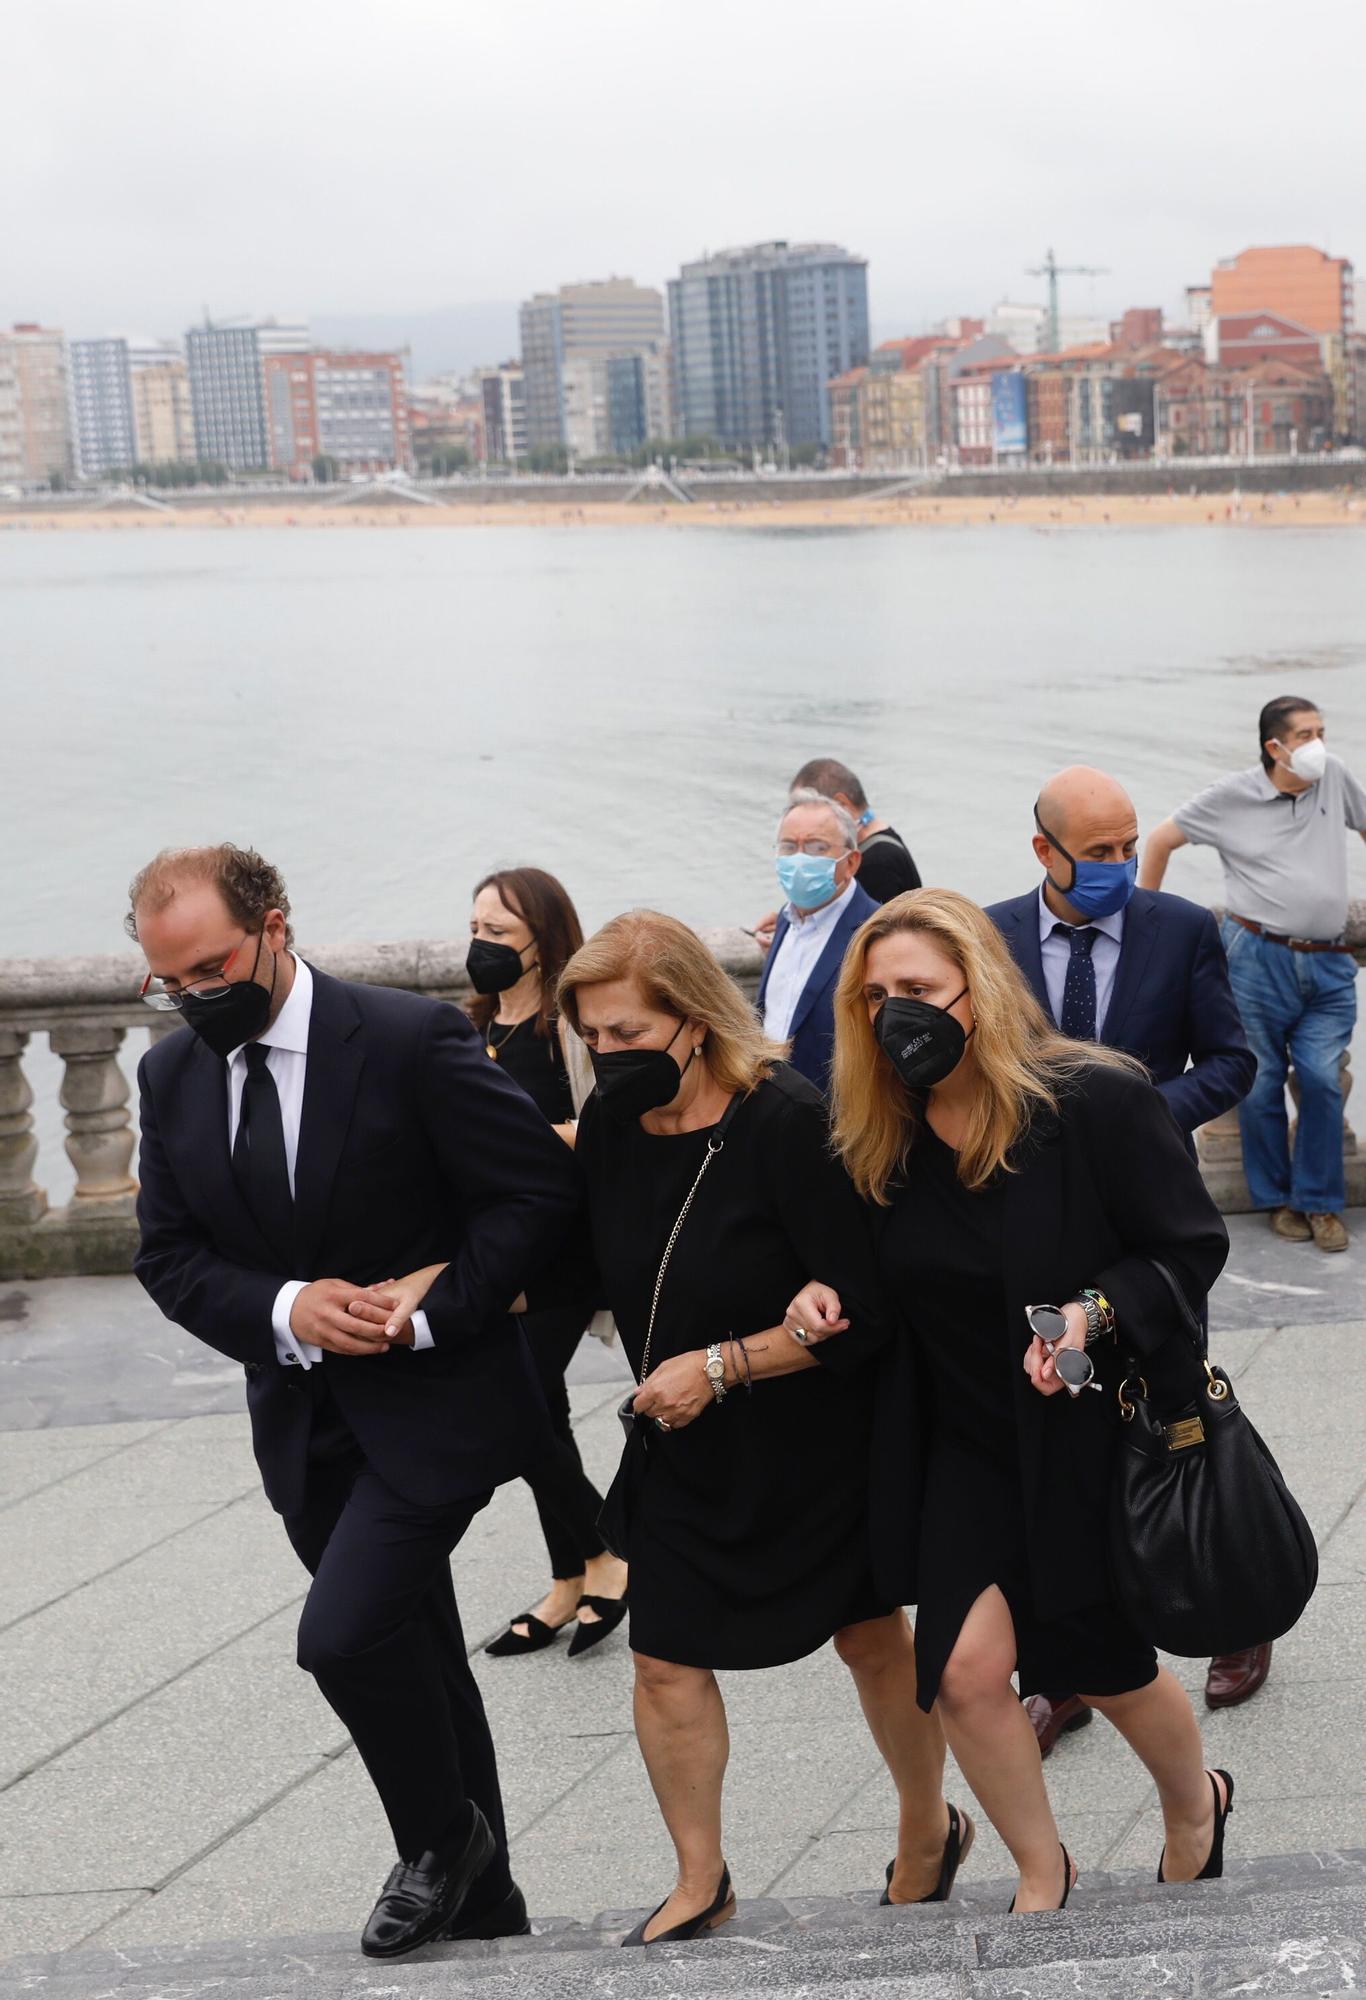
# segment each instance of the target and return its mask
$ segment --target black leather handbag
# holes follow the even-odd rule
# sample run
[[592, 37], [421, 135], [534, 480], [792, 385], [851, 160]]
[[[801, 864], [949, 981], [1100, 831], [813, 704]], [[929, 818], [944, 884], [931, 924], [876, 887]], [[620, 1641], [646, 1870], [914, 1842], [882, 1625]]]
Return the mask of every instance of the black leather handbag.
[[1193, 1659], [1240, 1651], [1280, 1637], [1297, 1623], [1315, 1589], [1319, 1568], [1313, 1534], [1269, 1450], [1242, 1409], [1226, 1374], [1205, 1359], [1203, 1331], [1179, 1283], [1165, 1265], [1151, 1259], [1173, 1296], [1189, 1357], [1189, 1400], [1162, 1410], [1155, 1407], [1137, 1361], [1131, 1358], [1118, 1393], [1121, 1427], [1110, 1505], [1109, 1542], [1112, 1587], [1120, 1608], [1138, 1633], [1164, 1652]]

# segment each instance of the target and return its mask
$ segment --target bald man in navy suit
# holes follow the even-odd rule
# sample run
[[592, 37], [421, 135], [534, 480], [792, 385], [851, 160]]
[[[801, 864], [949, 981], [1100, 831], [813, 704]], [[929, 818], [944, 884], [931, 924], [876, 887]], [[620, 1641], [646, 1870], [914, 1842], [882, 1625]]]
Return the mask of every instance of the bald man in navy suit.
[[[1101, 771], [1077, 765], [1048, 780], [1035, 807], [1034, 852], [1045, 873], [1039, 886], [987, 909], [1042, 1006], [1063, 1032], [1122, 1050], [1143, 1061], [1194, 1151], [1194, 1130], [1235, 1107], [1250, 1089], [1257, 1070], [1231, 989], [1226, 956], [1212, 912], [1177, 896], [1136, 888], [1138, 821], [1133, 803], [1118, 782]], [[1212, 1661], [1205, 1693], [1210, 1707], [1234, 1706], [1261, 1688], [1270, 1666], [1270, 1644]], [[1072, 1694], [1032, 1696], [1027, 1704], [1045, 1755], [1063, 1731], [1085, 1726], [1091, 1711]]]

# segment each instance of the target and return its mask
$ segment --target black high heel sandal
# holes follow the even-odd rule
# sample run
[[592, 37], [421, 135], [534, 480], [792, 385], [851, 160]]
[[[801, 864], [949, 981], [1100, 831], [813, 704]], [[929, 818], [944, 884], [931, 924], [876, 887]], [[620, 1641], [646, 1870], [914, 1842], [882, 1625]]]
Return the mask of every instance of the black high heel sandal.
[[[550, 1626], [529, 1611], [520, 1614], [510, 1622], [505, 1632], [484, 1647], [485, 1654], [492, 1657], [516, 1657], [536, 1652], [549, 1646], [574, 1620], [568, 1620], [557, 1626]], [[513, 1629], [519, 1625], [528, 1626], [528, 1632], [524, 1635]]]
[[[1065, 1847], [1060, 1842], [1060, 1848], [1064, 1863], [1064, 1885], [1061, 1900], [1055, 1907], [1055, 1911], [1060, 1911], [1066, 1907], [1074, 1881], [1073, 1862]], [[1016, 1898], [1012, 1897], [1008, 1910], [1008, 1914], [1016, 1913]], [[1045, 1912], [1029, 1912], [1021, 1914], [1040, 1914]]]
[[[957, 1872], [970, 1851], [975, 1837], [975, 1826], [968, 1814], [948, 1804], [949, 1830], [945, 1841], [940, 1873], [936, 1889], [929, 1895], [912, 1901], [916, 1904], [946, 1902], [950, 1898]], [[904, 1907], [893, 1903], [890, 1888], [896, 1865], [895, 1857], [886, 1867], [886, 1887], [879, 1900], [882, 1906]]]
[[[1214, 1795], [1214, 1828], [1210, 1851], [1204, 1866], [1194, 1880], [1199, 1881], [1221, 1879], [1223, 1871], [1223, 1853], [1225, 1826], [1233, 1809], [1234, 1781], [1227, 1771], [1217, 1769], [1212, 1772], [1207, 1771]], [[1165, 1849], [1164, 1845], [1157, 1876], [1159, 1884], [1167, 1883], [1164, 1871]], [[1225, 1787], [1225, 1801], [1221, 1807], [1217, 1779], [1222, 1779]]]
[[589, 1623], [578, 1620], [568, 1650], [568, 1657], [577, 1658], [600, 1643], [618, 1627], [627, 1614], [629, 1591], [619, 1599], [585, 1594], [578, 1599], [578, 1608], [588, 1607], [597, 1614], [596, 1621]]
[[629, 1934], [622, 1941], [623, 1947], [646, 1946], [665, 1942], [688, 1941], [696, 1938], [701, 1934], [716, 1928], [735, 1914], [736, 1904], [728, 1868], [724, 1864], [716, 1896], [708, 1907], [693, 1917], [673, 1926], [647, 1941], [645, 1932], [663, 1907], [663, 1902]]

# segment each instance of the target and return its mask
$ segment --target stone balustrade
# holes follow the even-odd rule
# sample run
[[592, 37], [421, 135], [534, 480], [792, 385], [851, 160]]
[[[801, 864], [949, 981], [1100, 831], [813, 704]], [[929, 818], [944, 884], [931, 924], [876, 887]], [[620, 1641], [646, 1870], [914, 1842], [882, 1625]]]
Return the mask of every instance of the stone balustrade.
[[[119, 1055], [130, 1028], [157, 1035], [183, 1031], [177, 1016], [152, 1013], [137, 998], [145, 967], [140, 955], [130, 952], [81, 958], [0, 960], [0, 1279], [127, 1271], [136, 1242], [134, 1157], [136, 1138], [129, 1086]], [[335, 945], [304, 951], [310, 962], [344, 980], [393, 986], [460, 1003], [470, 996], [464, 965], [466, 938]], [[43, 1035], [64, 1066], [59, 1098], [65, 1115], [67, 1153], [75, 1173], [75, 1191], [66, 1206], [52, 1208], [36, 1178], [38, 1147], [24, 1057], [33, 1035]], [[1201, 1164], [1212, 1193], [1226, 1213], [1249, 1209], [1236, 1114], [1229, 1113], [1198, 1134]], [[725, 967], [752, 997], [762, 963], [753, 939], [736, 927], [702, 933]], [[1366, 1204], [1366, 1162], [1349, 1125], [1344, 1132], [1349, 1204]], [[1352, 904], [1348, 935], [1359, 963], [1366, 957], [1366, 903]]]
[[[130, 1028], [158, 1035], [184, 1031], [177, 1016], [149, 1011], [137, 996], [146, 965], [137, 952], [74, 958], [0, 960], [0, 1279], [127, 1271], [136, 1245], [135, 1114], [120, 1053]], [[464, 966], [468, 938], [332, 945], [303, 951], [310, 963], [344, 980], [402, 988], [462, 1004], [471, 994]], [[71, 1202], [52, 1208], [37, 1178], [38, 1145], [32, 1112], [34, 1096], [23, 1066], [25, 1053], [34, 1035], [43, 1035], [64, 1066], [59, 1098], [65, 1114], [66, 1150], [76, 1175]], [[740, 929], [716, 929], [702, 933], [723, 964], [751, 996], [756, 988], [762, 960], [753, 941]]]

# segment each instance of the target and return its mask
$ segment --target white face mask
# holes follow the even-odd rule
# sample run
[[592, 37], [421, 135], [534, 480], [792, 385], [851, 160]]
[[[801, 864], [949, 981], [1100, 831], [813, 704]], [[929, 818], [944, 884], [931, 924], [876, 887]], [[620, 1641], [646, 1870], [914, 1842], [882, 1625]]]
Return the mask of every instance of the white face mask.
[[[1289, 768], [1293, 774], [1309, 782], [1316, 782], [1322, 777], [1326, 768], [1327, 750], [1322, 738], [1315, 738], [1297, 747], [1289, 756]], [[1284, 750], [1286, 746], [1276, 739], [1278, 747]]]

